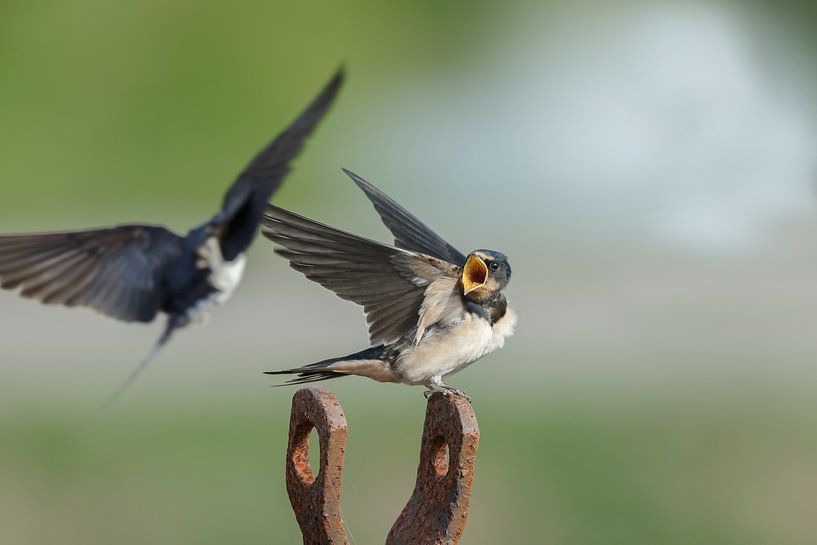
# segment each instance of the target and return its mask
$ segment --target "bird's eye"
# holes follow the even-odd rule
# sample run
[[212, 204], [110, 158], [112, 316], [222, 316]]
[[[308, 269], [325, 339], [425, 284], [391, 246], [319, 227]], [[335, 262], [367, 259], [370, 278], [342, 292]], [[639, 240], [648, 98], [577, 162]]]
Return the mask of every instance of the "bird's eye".
[[494, 271], [498, 270], [499, 266], [499, 263], [496, 261], [492, 261], [489, 266], [491, 270], [495, 270]]

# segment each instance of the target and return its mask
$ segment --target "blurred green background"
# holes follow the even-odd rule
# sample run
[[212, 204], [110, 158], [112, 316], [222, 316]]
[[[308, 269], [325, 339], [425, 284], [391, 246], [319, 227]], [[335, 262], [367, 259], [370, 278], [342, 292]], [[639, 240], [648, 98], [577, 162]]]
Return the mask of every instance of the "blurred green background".
[[[817, 21], [812, 3], [690, 2], [246, 2], [28, 2], [5, 0], [0, 10], [0, 233], [88, 227], [131, 221], [157, 222], [182, 230], [210, 216], [242, 165], [301, 109], [341, 62], [349, 69], [348, 85], [274, 200], [305, 215], [384, 241], [389, 239], [368, 202], [338, 169], [352, 167], [416, 213], [463, 251], [485, 246], [509, 253], [515, 275], [508, 293], [520, 316], [518, 332], [503, 349], [450, 380], [473, 396], [482, 435], [471, 513], [463, 544], [812, 544], [817, 542], [817, 213], [814, 190], [817, 177]], [[149, 350], [161, 326], [126, 326], [85, 311], [46, 307], [0, 293], [0, 541], [4, 544], [299, 543], [300, 537], [282, 482], [291, 389], [274, 389], [262, 372], [363, 349], [367, 338], [361, 311], [288, 269], [263, 239], [252, 248], [245, 283], [206, 327], [184, 331], [126, 396], [90, 425], [75, 428]], [[420, 390], [351, 378], [329, 383], [345, 408], [350, 425], [343, 493], [344, 515], [356, 544], [381, 543], [412, 490], [425, 405]]]

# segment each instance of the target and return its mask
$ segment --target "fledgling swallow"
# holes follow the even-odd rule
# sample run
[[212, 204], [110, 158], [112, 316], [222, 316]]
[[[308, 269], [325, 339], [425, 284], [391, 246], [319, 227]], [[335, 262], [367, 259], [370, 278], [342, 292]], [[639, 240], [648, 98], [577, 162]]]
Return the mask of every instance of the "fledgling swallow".
[[396, 202], [355, 173], [343, 170], [363, 190], [394, 237], [394, 246], [379, 243], [325, 225], [270, 204], [264, 214], [262, 234], [279, 246], [275, 252], [289, 260], [290, 266], [342, 297], [363, 306], [369, 328], [371, 348], [352, 354], [282, 371], [271, 371], [266, 374], [298, 374], [287, 383], [301, 384], [349, 375], [359, 375], [379, 381], [427, 386], [427, 393], [439, 391], [468, 396], [443, 382], [444, 377], [456, 373], [480, 358], [502, 347], [516, 326], [516, 315], [509, 307], [503, 292], [511, 277], [511, 268], [505, 255], [492, 250], [475, 250], [466, 257]]
[[344, 74], [341, 68], [298, 117], [259, 152], [245, 168], [227, 191], [221, 209], [210, 219], [182, 236], [161, 226], [134, 224], [88, 230], [0, 236], [0, 287], [7, 289], [21, 288], [21, 296], [37, 299], [46, 304], [89, 307], [103, 314], [125, 322], [151, 322], [161, 313], [168, 315], [165, 328], [154, 348], [117, 393], [124, 389], [170, 339], [174, 331], [204, 318], [210, 305], [224, 303], [240, 282], [245, 266], [244, 252], [253, 240], [267, 202], [290, 170], [290, 163], [301, 150], [305, 141], [331, 106], [344, 80]]

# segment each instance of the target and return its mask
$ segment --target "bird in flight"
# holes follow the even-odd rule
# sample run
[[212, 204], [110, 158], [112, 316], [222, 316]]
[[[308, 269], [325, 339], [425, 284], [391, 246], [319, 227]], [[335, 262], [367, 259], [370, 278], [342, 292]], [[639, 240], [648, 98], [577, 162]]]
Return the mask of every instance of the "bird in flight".
[[444, 378], [463, 369], [478, 359], [502, 347], [516, 326], [516, 315], [509, 307], [503, 292], [511, 277], [511, 268], [505, 255], [492, 250], [476, 250], [465, 256], [404, 208], [357, 174], [343, 170], [367, 196], [394, 237], [394, 247], [339, 230], [269, 204], [262, 220], [262, 234], [277, 245], [276, 253], [288, 259], [291, 267], [343, 298], [363, 306], [369, 328], [370, 348], [348, 355], [290, 369], [266, 372], [271, 375], [298, 374], [287, 383], [299, 384], [358, 374], [378, 381], [426, 386], [428, 395], [434, 391], [469, 396], [443, 382]]
[[290, 171], [290, 163], [302, 149], [304, 141], [313, 131], [333, 102], [344, 80], [344, 71], [340, 69], [298, 117], [260, 151], [239, 175], [226, 193], [221, 208], [213, 217], [183, 236], [157, 225], [131, 224], [87, 230], [0, 236], [0, 287], [11, 290], [20, 288], [22, 297], [37, 299], [46, 304], [89, 307], [105, 315], [126, 322], [152, 323], [161, 312], [167, 316], [164, 330], [153, 349], [109, 401], [117, 397], [152, 360], [176, 330], [203, 319], [211, 306], [225, 302], [240, 282], [245, 266], [244, 252], [252, 242], [268, 200]]

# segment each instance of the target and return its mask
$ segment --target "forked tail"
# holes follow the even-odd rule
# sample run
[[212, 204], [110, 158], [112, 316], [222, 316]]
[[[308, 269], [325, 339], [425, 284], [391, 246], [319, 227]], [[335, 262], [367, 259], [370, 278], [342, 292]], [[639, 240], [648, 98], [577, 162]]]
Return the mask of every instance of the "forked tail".
[[276, 386], [309, 383], [352, 375], [364, 376], [375, 380], [388, 382], [395, 381], [388, 360], [389, 346], [379, 345], [346, 356], [334, 358], [295, 368], [277, 371], [268, 371], [263, 374], [278, 375], [297, 374], [297, 377]]
[[162, 334], [149, 353], [131, 372], [118, 388], [85, 419], [86, 422], [105, 410], [121, 397], [156, 357], [160, 351], [167, 343], [171, 338], [175, 330], [184, 325], [173, 317], [169, 317], [165, 328]]

